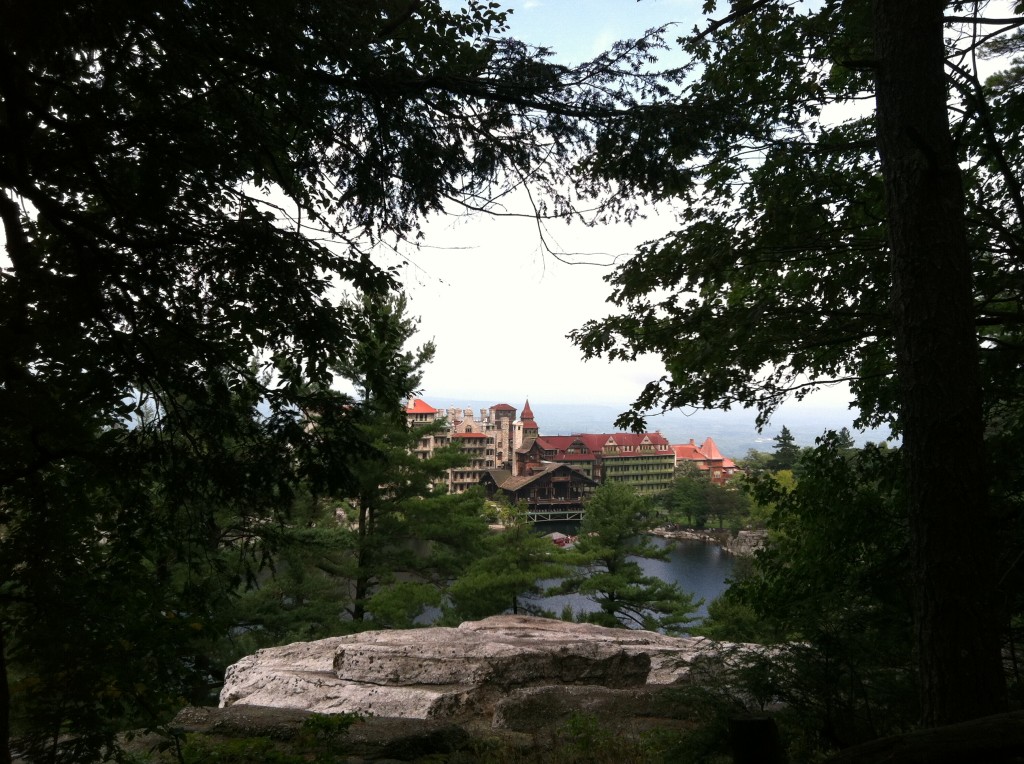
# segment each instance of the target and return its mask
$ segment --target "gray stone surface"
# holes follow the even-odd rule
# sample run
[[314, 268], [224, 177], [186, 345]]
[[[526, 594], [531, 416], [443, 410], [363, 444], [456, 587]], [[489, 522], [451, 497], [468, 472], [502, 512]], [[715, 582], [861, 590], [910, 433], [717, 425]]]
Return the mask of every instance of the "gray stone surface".
[[686, 676], [691, 661], [714, 646], [701, 638], [674, 638], [651, 632], [609, 628], [524, 616], [498, 616], [452, 628], [431, 628], [406, 631], [377, 631], [262, 650], [229, 667], [221, 695], [221, 707], [243, 705], [306, 710], [321, 713], [355, 712], [377, 716], [425, 719], [488, 717], [501, 699], [518, 688], [554, 686], [589, 686], [618, 689], [671, 684]]

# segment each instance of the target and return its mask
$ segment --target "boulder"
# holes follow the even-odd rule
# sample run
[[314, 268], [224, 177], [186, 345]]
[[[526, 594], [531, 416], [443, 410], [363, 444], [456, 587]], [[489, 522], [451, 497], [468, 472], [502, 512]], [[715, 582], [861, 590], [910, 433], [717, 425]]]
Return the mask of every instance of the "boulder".
[[729, 540], [725, 547], [730, 552], [737, 556], [746, 557], [753, 557], [757, 551], [765, 547], [768, 541], [768, 530], [740, 530], [735, 537]]
[[685, 714], [680, 715], [678, 705], [673, 703], [672, 695], [662, 687], [653, 686], [640, 688], [618, 689], [590, 686], [548, 686], [517, 689], [498, 702], [492, 721], [493, 728], [526, 733], [533, 733], [546, 728], [559, 728], [575, 716], [581, 715], [594, 719], [607, 729], [619, 728], [626, 719], [630, 728], [636, 729], [642, 726], [643, 720], [650, 719], [660, 730], [674, 726], [673, 721], [687, 722], [689, 717]]
[[221, 707], [244, 705], [306, 710], [321, 713], [358, 713], [367, 715], [421, 719], [491, 717], [499, 700], [520, 688], [555, 686], [583, 686], [619, 689], [671, 684], [685, 677], [692, 661], [713, 646], [701, 638], [674, 638], [652, 632], [610, 628], [534, 617], [508, 615], [463, 624], [457, 628], [436, 627], [406, 631], [378, 631], [264, 649], [228, 668], [220, 701]]

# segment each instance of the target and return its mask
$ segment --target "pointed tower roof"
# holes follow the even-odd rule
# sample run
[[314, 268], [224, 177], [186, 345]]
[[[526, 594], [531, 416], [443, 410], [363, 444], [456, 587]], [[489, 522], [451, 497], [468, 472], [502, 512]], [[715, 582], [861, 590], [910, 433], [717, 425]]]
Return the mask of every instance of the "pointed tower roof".
[[527, 398], [522, 414], [522, 420], [533, 420], [534, 416], [531, 408], [529, 402], [528, 398]]
[[522, 414], [521, 419], [524, 430], [533, 431], [538, 431], [539, 428], [534, 419], [532, 410], [530, 407], [529, 401], [527, 398]]

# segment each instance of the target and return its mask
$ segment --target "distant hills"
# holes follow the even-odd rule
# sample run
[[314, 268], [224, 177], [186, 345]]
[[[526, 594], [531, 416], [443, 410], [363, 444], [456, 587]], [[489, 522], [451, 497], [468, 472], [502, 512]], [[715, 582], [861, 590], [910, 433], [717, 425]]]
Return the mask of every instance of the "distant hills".
[[[826, 430], [849, 427], [858, 446], [868, 442], [882, 442], [888, 437], [888, 430], [857, 431], [853, 427], [854, 412], [841, 407], [791, 403], [785, 405], [760, 434], [756, 430], [754, 412], [747, 410], [722, 411], [714, 410], [701, 410], [690, 413], [675, 412], [649, 417], [648, 431], [660, 431], [671, 443], [686, 443], [692, 438], [698, 443], [711, 436], [722, 452], [733, 459], [742, 458], [749, 450], [772, 451], [774, 437], [785, 424], [800, 446], [813, 446], [816, 439]], [[614, 419], [626, 408], [597, 404], [583, 404], [547, 403], [541, 399], [532, 399], [530, 404], [542, 435], [615, 432]], [[477, 416], [481, 408], [486, 409], [498, 403], [508, 403], [521, 411], [525, 401], [503, 400], [462, 400], [424, 395], [423, 399], [435, 408], [472, 408]]]

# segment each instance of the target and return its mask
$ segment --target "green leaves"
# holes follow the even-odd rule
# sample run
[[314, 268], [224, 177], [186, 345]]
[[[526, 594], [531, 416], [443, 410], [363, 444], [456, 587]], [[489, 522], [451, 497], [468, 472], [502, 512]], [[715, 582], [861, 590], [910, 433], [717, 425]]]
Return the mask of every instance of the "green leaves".
[[[417, 368], [433, 350], [403, 351], [408, 321], [383, 297], [398, 286], [394, 274], [374, 261], [374, 247], [413, 237], [422, 218], [455, 198], [477, 201], [536, 163], [539, 177], [563, 177], [561, 165], [539, 170], [549, 148], [536, 138], [550, 128], [574, 144], [583, 133], [541, 116], [532, 106], [559, 87], [559, 73], [521, 50], [484, 39], [503, 28], [504, 16], [493, 4], [470, 2], [464, 11], [446, 12], [436, 0], [414, 3], [179, 2], [161, 6], [94, 0], [31, 13], [11, 8], [0, 28], [0, 221], [9, 259], [0, 275], [0, 621], [12, 670], [27, 694], [17, 696], [28, 730], [44, 745], [64, 734], [85, 735], [80, 758], [94, 760], [119, 723], [144, 724], [162, 717], [168, 699], [206, 693], [190, 684], [214, 670], [197, 659], [209, 634], [224, 633], [225, 600], [239, 588], [266, 581], [272, 552], [291, 543], [288, 513], [303, 489], [391, 503], [388, 553], [366, 563], [367, 576], [383, 575], [415, 533], [435, 534], [428, 575], [446, 577], [458, 568], [455, 533], [472, 527], [472, 498], [453, 500], [447, 529], [424, 513], [445, 509], [428, 485], [444, 466], [411, 464], [398, 402], [419, 384]], [[276, 589], [253, 609], [287, 601], [303, 622], [297, 631], [333, 628], [328, 610], [315, 604], [337, 596], [339, 588], [314, 577], [290, 547]], [[355, 370], [371, 392], [363, 407], [330, 390], [335, 377]], [[337, 554], [325, 552], [316, 562], [337, 572]], [[264, 612], [267, 631], [288, 630]], [[356, 295], [351, 304], [339, 304], [339, 289]], [[314, 550], [332, 540], [314, 533]]]
[[644, 533], [651, 526], [646, 517], [647, 504], [627, 484], [612, 482], [599, 487], [589, 498], [576, 547], [576, 559], [571, 561], [580, 569], [562, 581], [553, 593], [579, 592], [600, 604], [600, 612], [583, 616], [587, 620], [607, 626], [620, 626], [679, 633], [693, 620], [693, 613], [699, 603], [677, 586], [643, 574], [638, 563], [629, 557], [664, 559], [668, 552], [656, 547]]
[[775, 506], [768, 523], [772, 537], [767, 547], [757, 553], [751, 571], [739, 579], [709, 610], [708, 634], [724, 640], [768, 639], [781, 645], [780, 651], [767, 661], [777, 679], [774, 695], [793, 707], [810, 733], [822, 739], [817, 745], [844, 746], [885, 734], [915, 721], [920, 710], [914, 693], [913, 646], [909, 601], [911, 592], [909, 535], [904, 511], [899, 452], [872, 445], [852, 452], [840, 434], [829, 433], [802, 457], [803, 475], [793, 486], [764, 473], [752, 483], [759, 503]]
[[[824, 379], [849, 380], [863, 424], [895, 423], [897, 409], [888, 298], [890, 278], [880, 171], [875, 148], [875, 124], [858, 104], [873, 96], [869, 9], [850, 3], [826, 2], [812, 9], [768, 1], [726, 15], [679, 41], [695, 60], [679, 83], [678, 94], [635, 115], [644, 126], [610, 123], [597, 148], [613, 155], [591, 161], [629, 189], [676, 201], [677, 230], [642, 246], [608, 278], [616, 313], [585, 324], [570, 335], [586, 356], [630, 359], [645, 353], [660, 355], [668, 373], [645, 387], [619, 426], [640, 426], [645, 411], [692, 406], [714, 408], [755, 407], [762, 425], [782, 399], [803, 396]], [[1015, 311], [995, 307], [1006, 291], [1019, 292], [1011, 251], [1020, 251], [1018, 224], [1024, 206], [1018, 204], [1019, 132], [1008, 128], [1018, 110], [1009, 77], [993, 79], [991, 88], [966, 84], [968, 108], [959, 126], [962, 163], [968, 168], [975, 265], [978, 322], [986, 355], [1017, 359], [1017, 343], [986, 342], [987, 326], [1016, 326]], [[989, 384], [1000, 385], [993, 366]], [[630, 162], [616, 159], [625, 150]]]

